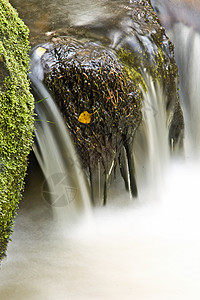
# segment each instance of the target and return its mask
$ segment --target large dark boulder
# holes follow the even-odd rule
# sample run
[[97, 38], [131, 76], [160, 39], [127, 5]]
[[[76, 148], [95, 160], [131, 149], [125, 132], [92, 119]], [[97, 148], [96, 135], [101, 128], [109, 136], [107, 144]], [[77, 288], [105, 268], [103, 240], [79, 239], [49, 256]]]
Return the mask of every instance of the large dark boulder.
[[[34, 54], [41, 57], [40, 62], [43, 72], [42, 79], [53, 95], [61, 111], [81, 159], [83, 167], [90, 175], [91, 183], [93, 170], [97, 168], [97, 161], [103, 166], [105, 174], [104, 203], [107, 196], [107, 189], [112, 171], [118, 162], [127, 187], [127, 176], [123, 167], [124, 158], [123, 154], [125, 149], [128, 163], [130, 182], [130, 188], [133, 196], [137, 196], [137, 188], [134, 173], [134, 162], [132, 152], [133, 141], [135, 133], [142, 120], [141, 112], [143, 95], [142, 90], [147, 92], [146, 75], [151, 76], [155, 84], [159, 83], [163, 88], [163, 92], [166, 96], [166, 103], [167, 121], [169, 128], [169, 144], [173, 139], [173, 145], [178, 140], [183, 129], [183, 120], [182, 113], [179, 103], [177, 89], [178, 76], [174, 57], [173, 46], [159, 22], [149, 2], [150, 1], [127, 1], [127, 5], [123, 5], [112, 18], [98, 24], [69, 29], [73, 37], [59, 37], [59, 30], [50, 43], [42, 44], [34, 49]], [[83, 33], [85, 38], [80, 38]]]
[[42, 59], [44, 70], [44, 81], [53, 95], [64, 116], [68, 128], [79, 153], [84, 167], [95, 167], [98, 160], [108, 169], [111, 162], [120, 152], [125, 139], [128, 140], [132, 137], [141, 120], [141, 91], [137, 88], [137, 84], [127, 75], [122, 64], [113, 52], [97, 44], [91, 43], [83, 43], [70, 39], [58, 44], [52, 44], [43, 56]]

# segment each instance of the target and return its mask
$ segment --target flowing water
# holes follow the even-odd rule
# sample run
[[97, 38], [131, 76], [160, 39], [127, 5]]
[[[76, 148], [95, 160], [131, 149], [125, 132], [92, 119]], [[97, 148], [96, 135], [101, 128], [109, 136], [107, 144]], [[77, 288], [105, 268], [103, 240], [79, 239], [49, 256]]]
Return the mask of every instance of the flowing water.
[[200, 111], [199, 99], [200, 91], [200, 84], [199, 86], [200, 78], [199, 65], [198, 61], [200, 56], [200, 37], [199, 33], [200, 29], [199, 19], [200, 11], [200, 5], [199, 1], [191, 0], [183, 0], [182, 3], [177, 0], [172, 1], [168, 0], [163, 1], [157, 0], [152, 0], [152, 3], [157, 11], [159, 11], [159, 15], [164, 25], [168, 26], [168, 35], [175, 45], [175, 56], [179, 68], [180, 84], [180, 98], [181, 104], [184, 114], [186, 134], [185, 146], [186, 156], [199, 158], [200, 148], [200, 125], [199, 121]]
[[57, 222], [65, 220], [66, 218], [71, 220], [79, 219], [84, 214], [86, 218], [90, 212], [90, 196], [81, 166], [75, 152], [73, 145], [62, 118], [52, 98], [42, 83], [42, 82], [31, 74], [29, 76], [32, 82], [33, 93], [36, 100], [38, 99], [35, 110], [37, 114], [37, 118], [35, 124], [35, 142], [33, 146], [33, 150], [35, 154], [45, 178], [42, 192], [44, 200], [53, 208], [54, 218], [57, 218]]
[[[128, 195], [119, 190], [121, 182], [117, 182], [110, 192], [111, 200], [105, 208], [97, 208], [91, 213], [89, 201], [85, 196], [85, 205], [78, 201], [72, 204], [72, 211], [79, 209], [80, 219], [65, 219], [61, 216], [61, 221], [54, 217], [55, 212], [59, 215], [59, 202], [65, 215], [71, 214], [70, 199], [74, 198], [74, 190], [67, 190], [68, 205], [63, 207], [62, 199], [56, 203], [52, 202], [52, 198], [44, 193], [46, 185], [52, 185], [43, 177], [47, 167], [41, 147], [35, 144], [35, 151], [43, 168], [42, 172], [34, 157], [32, 157], [26, 185], [25, 198], [22, 202], [16, 222], [13, 239], [8, 248], [7, 257], [2, 264], [0, 278], [0, 298], [6, 300], [12, 299], [21, 300], [56, 299], [85, 300], [131, 299], [158, 300], [170, 299], [177, 300], [191, 299], [195, 300], [200, 298], [200, 253], [199, 182], [200, 168], [198, 147], [194, 146], [192, 152], [188, 145], [196, 144], [199, 131], [198, 119], [186, 115], [186, 158], [170, 158], [168, 144], [168, 135], [167, 118], [164, 107], [159, 104], [164, 103], [165, 97], [160, 86], [152, 83], [151, 78], [147, 78], [148, 91], [144, 98], [144, 122], [142, 130], [148, 138], [144, 141], [138, 136], [135, 151], [137, 179], [140, 193], [137, 201], [133, 202]], [[196, 80], [200, 75], [196, 54], [198, 50], [199, 36], [197, 32], [190, 40], [193, 44], [193, 52], [186, 52], [191, 46], [188, 42], [187, 35], [182, 32], [193, 29], [179, 25], [172, 28], [171, 33], [177, 46], [176, 55], [182, 67], [181, 74], [186, 80], [188, 87], [183, 85], [181, 100], [184, 106], [188, 100], [185, 93], [186, 88], [197, 110], [199, 109], [198, 96], [198, 85]], [[75, 189], [86, 188], [82, 192], [87, 196], [87, 190], [76, 157], [68, 140], [67, 162], [65, 167], [70, 168], [70, 175], [64, 185], [81, 184]], [[48, 117], [44, 115], [39, 116], [36, 134], [41, 136], [41, 128], [54, 126], [55, 120], [49, 119], [49, 110]], [[51, 151], [51, 145], [46, 144], [46, 150], [52, 163], [49, 167], [49, 176], [52, 177], [51, 168], [54, 167]], [[38, 98], [51, 98], [42, 85]], [[56, 156], [63, 156], [64, 149], [53, 150]], [[60, 144], [58, 130], [52, 142]], [[183, 51], [175, 37], [180, 38], [185, 46]], [[37, 79], [33, 79], [33, 89], [38, 86]], [[143, 154], [143, 141], [149, 150]], [[190, 128], [194, 131], [194, 135], [190, 134]], [[191, 127], [189, 120], [195, 123]], [[62, 161], [56, 164], [63, 166]], [[65, 170], [59, 168], [58, 173]], [[44, 104], [44, 99], [38, 106]], [[184, 109], [185, 115], [188, 110]], [[59, 176], [56, 180], [61, 181]], [[46, 121], [41, 121], [47, 117]]]

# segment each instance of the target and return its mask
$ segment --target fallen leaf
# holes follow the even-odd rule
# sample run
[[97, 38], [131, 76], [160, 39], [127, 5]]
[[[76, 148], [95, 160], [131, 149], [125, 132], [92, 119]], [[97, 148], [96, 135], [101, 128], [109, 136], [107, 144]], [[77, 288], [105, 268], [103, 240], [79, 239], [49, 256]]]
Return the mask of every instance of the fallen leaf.
[[92, 114], [91, 114], [86, 111], [85, 111], [81, 113], [78, 119], [78, 120], [80, 123], [89, 124], [91, 122], [91, 118]]

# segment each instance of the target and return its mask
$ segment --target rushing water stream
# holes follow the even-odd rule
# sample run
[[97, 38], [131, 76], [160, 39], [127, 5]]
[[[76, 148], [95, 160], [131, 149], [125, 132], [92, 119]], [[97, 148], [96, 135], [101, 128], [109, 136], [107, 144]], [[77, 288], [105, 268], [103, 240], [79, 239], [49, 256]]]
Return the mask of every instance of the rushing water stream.
[[[58, 300], [108, 300], [112, 299], [161, 300], [182, 300], [186, 299], [199, 300], [200, 296], [200, 218], [199, 185], [200, 167], [198, 146], [196, 146], [200, 132], [198, 118], [194, 117], [184, 109], [186, 121], [186, 157], [170, 159], [168, 144], [168, 129], [164, 120], [166, 120], [165, 110], [160, 103], [164, 103], [165, 96], [159, 86], [154, 85], [148, 77], [148, 92], [145, 96], [145, 105], [152, 104], [157, 113], [151, 110], [144, 109], [145, 128], [150, 158], [148, 168], [144, 170], [140, 168], [141, 162], [144, 157], [140, 144], [135, 145], [136, 171], [140, 193], [137, 201], [133, 202], [127, 194], [120, 192], [122, 182], [118, 181], [110, 190], [110, 200], [105, 208], [97, 208], [91, 212], [85, 184], [76, 159], [73, 155], [72, 145], [68, 142], [67, 168], [70, 168], [70, 176], [66, 178], [74, 189], [67, 190], [68, 200], [67, 205], [63, 205], [62, 199], [54, 205], [45, 193], [45, 186], [51, 184], [52, 167], [54, 168], [50, 145], [44, 145], [52, 163], [49, 168], [50, 183], [46, 180], [35, 158], [32, 156], [26, 185], [25, 198], [22, 202], [16, 222], [13, 240], [9, 245], [7, 256], [2, 265], [0, 277], [0, 298], [4, 300]], [[171, 32], [174, 36], [177, 60], [182, 67], [181, 74], [186, 80], [190, 97], [197, 112], [200, 106], [198, 102], [198, 91], [199, 87], [196, 80], [200, 77], [200, 71], [196, 54], [200, 48], [199, 34], [195, 32], [191, 41], [194, 46], [192, 55], [188, 61], [188, 41], [184, 32], [189, 29], [180, 24], [172, 28]], [[54, 124], [42, 121], [46, 116], [38, 114], [37, 133], [41, 136], [40, 129]], [[43, 168], [44, 173], [47, 166], [39, 146], [35, 144], [35, 150]], [[66, 215], [71, 214], [74, 209], [80, 211], [80, 221], [77, 216], [71, 220], [63, 218], [63, 210]], [[74, 203], [73, 199], [75, 190], [84, 193], [77, 198], [85, 198], [85, 204], [78, 202]], [[50, 98], [47, 91], [41, 86], [39, 98]], [[182, 52], [180, 44], [176, 39], [179, 33], [183, 34], [181, 41], [185, 47]], [[186, 85], [181, 89], [183, 106], [188, 99], [184, 100]], [[77, 11], [69, 0], [66, 6], [74, 9], [74, 15]], [[58, 156], [62, 156], [62, 149], [52, 151]], [[56, 143], [60, 143], [58, 134], [55, 133]], [[32, 78], [34, 87], [38, 86], [37, 82]], [[63, 173], [64, 169], [58, 169], [57, 173]], [[62, 162], [57, 161], [57, 165], [63, 166]], [[192, 151], [188, 145], [194, 145]], [[74, 5], [78, 8], [78, 0]], [[196, 76], [193, 76], [194, 68]], [[37, 105], [43, 105], [43, 101]]]

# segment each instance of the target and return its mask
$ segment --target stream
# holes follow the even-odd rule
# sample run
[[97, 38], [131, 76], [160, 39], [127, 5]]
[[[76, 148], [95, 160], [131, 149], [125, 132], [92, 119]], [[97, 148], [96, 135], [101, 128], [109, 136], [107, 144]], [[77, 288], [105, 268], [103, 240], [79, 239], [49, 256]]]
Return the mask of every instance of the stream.
[[[142, 155], [140, 147], [135, 150], [136, 170], [139, 192], [137, 200], [133, 201], [122, 188], [123, 183], [120, 178], [110, 187], [108, 204], [104, 207], [91, 208], [87, 187], [77, 164], [70, 165], [70, 161], [77, 162], [73, 155], [73, 146], [68, 141], [69, 152], [66, 164], [70, 175], [67, 182], [72, 179], [73, 190], [67, 190], [68, 202], [49, 202], [49, 195], [45, 194], [47, 181], [44, 170], [48, 164], [45, 160], [39, 165], [38, 161], [42, 158], [41, 149], [35, 145], [35, 155], [31, 153], [24, 198], [21, 202], [12, 237], [7, 253], [7, 257], [2, 263], [0, 277], [0, 299], [5, 300], [111, 300], [131, 299], [140, 300], [200, 300], [200, 220], [199, 216], [200, 206], [199, 186], [200, 170], [200, 152], [199, 141], [200, 129], [199, 114], [195, 113], [200, 109], [198, 80], [200, 76], [199, 54], [200, 44], [199, 32], [194, 30], [191, 26], [179, 23], [172, 26], [168, 33], [174, 42], [176, 59], [180, 67], [181, 88], [180, 97], [184, 113], [186, 130], [184, 155], [171, 158], [168, 143], [168, 134], [165, 122], [165, 109], [159, 100], [165, 96], [149, 77], [149, 88], [144, 101], [148, 106], [149, 100], [158, 113], [156, 115], [150, 110], [144, 110], [150, 151], [150, 161], [146, 172], [140, 170]], [[70, 30], [71, 26], [87, 26], [90, 22], [102, 23], [116, 13], [115, 8], [116, 2], [118, 10], [125, 1], [111, 1], [103, 0], [98, 2], [90, 0], [74, 1], [31, 0], [26, 2], [19, 0], [12, 0], [11, 3], [18, 9], [21, 16], [30, 29], [31, 44], [48, 41], [48, 37], [56, 30]], [[47, 161], [52, 162], [49, 166], [49, 177], [54, 166], [52, 159], [53, 155], [62, 156], [63, 141], [68, 133], [60, 138], [57, 133], [52, 131], [52, 135], [56, 138], [52, 143], [61, 143], [58, 152], [51, 154], [46, 144]], [[77, 199], [84, 199], [83, 203], [78, 202], [74, 203], [74, 189], [80, 192]], [[38, 133], [52, 124], [38, 124]], [[61, 116], [57, 114], [54, 121], [59, 124]], [[40, 86], [40, 91], [46, 96], [46, 92]], [[191, 109], [187, 111], [187, 105], [191, 104]], [[192, 46], [190, 60], [188, 54]], [[58, 160], [56, 165], [64, 165]], [[57, 173], [66, 171], [59, 169]]]

